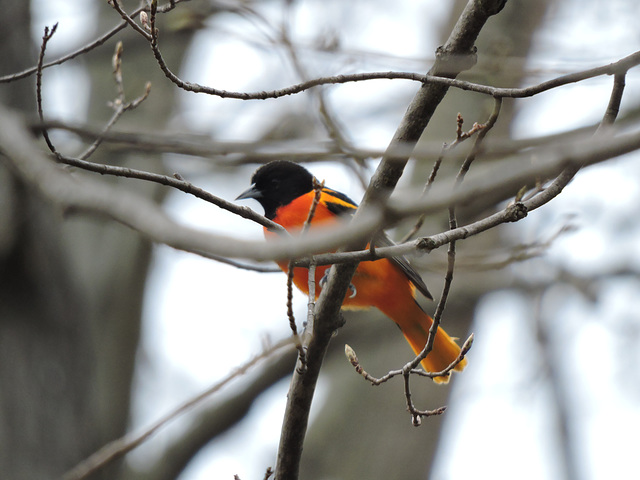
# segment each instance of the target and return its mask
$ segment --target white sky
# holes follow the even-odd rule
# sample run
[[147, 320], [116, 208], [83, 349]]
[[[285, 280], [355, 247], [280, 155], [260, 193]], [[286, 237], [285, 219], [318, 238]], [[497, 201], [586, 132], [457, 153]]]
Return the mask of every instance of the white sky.
[[[285, 277], [274, 273], [268, 283], [274, 290], [265, 289], [265, 276], [236, 269], [158, 246], [146, 301], [143, 348], [134, 423], [137, 429], [150, 423], [176, 404], [207, 387], [259, 350], [264, 335], [276, 339], [287, 333], [284, 308], [265, 311], [257, 307], [284, 299]], [[452, 402], [458, 402], [456, 412], [448, 412], [450, 427], [437, 468], [437, 480], [477, 478], [537, 480], [560, 478], [556, 460], [557, 445], [549, 442], [549, 392], [542, 381], [532, 381], [539, 366], [528, 350], [535, 350], [529, 319], [532, 307], [528, 300], [508, 292], [496, 292], [483, 299], [474, 326], [476, 338], [466, 373], [455, 377]], [[616, 327], [638, 328], [638, 281], [604, 284], [599, 304], [573, 301], [559, 309], [553, 297], [567, 292], [551, 291], [543, 302], [543, 314], [559, 324], [555, 348], [568, 350], [562, 377], [579, 403], [572, 415], [580, 427], [578, 448], [587, 480], [625, 478], [635, 469], [636, 432], [640, 429], [639, 388], [625, 390], [615, 354], [624, 343]], [[558, 240], [548, 253], [548, 265], [559, 263], [578, 273], [595, 271], [614, 260], [640, 265], [640, 233], [637, 222], [627, 231], [611, 239], [610, 228], [638, 215], [640, 170], [636, 159], [625, 159], [583, 171], [558, 199], [509, 230], [527, 242], [539, 238], [543, 230], [551, 231], [571, 213], [581, 229]], [[324, 3], [322, 12], [311, 6], [300, 14], [294, 31], [308, 33], [308, 40], [340, 22], [325, 13], [338, 11], [342, 18], [358, 19], [343, 40], [350, 50], [381, 51], [387, 57], [359, 57], [358, 67], [368, 70], [422, 70], [424, 44], [437, 44], [434, 34], [423, 26], [422, 16], [427, 11], [435, 26], [445, 15], [441, 0], [396, 2], [385, 16], [377, 15], [381, 2], [335, 2]], [[555, 14], [557, 19], [541, 37], [536, 68], [549, 71], [547, 77], [616, 60], [640, 46], [637, 24], [620, 18], [640, 18], [638, 5], [622, 0], [573, 2]], [[262, 478], [265, 466], [273, 464], [288, 382], [284, 382], [266, 394], [259, 413], [205, 449], [180, 478], [186, 480], [217, 478]], [[198, 41], [207, 49], [194, 50], [182, 73], [185, 79], [232, 90], [261, 90], [283, 85], [262, 84], [282, 80], [277, 71], [284, 57], [271, 57], [243, 42], [240, 32], [250, 37], [246, 23], [229, 16], [217, 28], [201, 32]], [[544, 94], [538, 102], [524, 102], [527, 136], [562, 131], [598, 120], [606, 104], [611, 79], [602, 79]], [[264, 104], [245, 104], [198, 95], [183, 94], [184, 120], [200, 131], [215, 131], [225, 140], [250, 140], [262, 128], [253, 112]], [[329, 94], [356, 141], [368, 146], [384, 147], [396, 127], [393, 119], [374, 125], [363, 111], [364, 99], [387, 93], [392, 83], [371, 82], [336, 88]], [[207, 228], [212, 225], [242, 237], [261, 237], [261, 228], [182, 194], [173, 194], [167, 202], [167, 210], [185, 222]], [[36, 17], [38, 26], [60, 21], [57, 45], [78, 44], [93, 32], [77, 13], [88, 13], [86, 2], [39, 2]], [[253, 166], [229, 176], [223, 173], [202, 180], [199, 185], [230, 200], [238, 194], [239, 174], [248, 182]], [[345, 172], [320, 164], [311, 167], [318, 178], [332, 178], [331, 186], [360, 199], [359, 183]], [[55, 81], [55, 75], [83, 75], [79, 67], [48, 70], [46, 98], [84, 98]], [[493, 374], [504, 363], [493, 353], [497, 345], [504, 346], [507, 362], [523, 365], [517, 376], [507, 370], [498, 382]], [[163, 442], [162, 434], [133, 455], [139, 463], [158, 454]], [[60, 109], [75, 102], [61, 101], [48, 110], [71, 120], [76, 112]], [[638, 74], [629, 75], [627, 97], [638, 91]], [[250, 299], [239, 302], [232, 294], [240, 284]], [[542, 264], [524, 265], [519, 273], [524, 279]], [[640, 364], [636, 348], [627, 355], [633, 369]], [[306, 298], [296, 296], [297, 312], [305, 312]], [[268, 1], [264, 14], [280, 18]], [[246, 463], [246, 450], [255, 452], [253, 463]], [[347, 60], [337, 66], [351, 70]], [[291, 73], [284, 82], [297, 81]], [[53, 41], [51, 54], [59, 53]]]

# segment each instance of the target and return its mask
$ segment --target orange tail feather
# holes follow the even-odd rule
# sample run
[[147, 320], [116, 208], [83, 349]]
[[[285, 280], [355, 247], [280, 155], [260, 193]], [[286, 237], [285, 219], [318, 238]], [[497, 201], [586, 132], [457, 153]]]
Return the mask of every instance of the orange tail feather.
[[[433, 322], [432, 318], [417, 305], [403, 307], [404, 312], [393, 312], [401, 315], [388, 315], [397, 323], [416, 355], [420, 353], [426, 344], [429, 330]], [[459, 356], [461, 349], [452, 338], [442, 328], [438, 327], [432, 350], [421, 363], [422, 367], [429, 372], [440, 372], [449, 366]], [[433, 378], [436, 383], [449, 383], [449, 374]], [[462, 371], [468, 362], [464, 359], [454, 367], [454, 371]]]

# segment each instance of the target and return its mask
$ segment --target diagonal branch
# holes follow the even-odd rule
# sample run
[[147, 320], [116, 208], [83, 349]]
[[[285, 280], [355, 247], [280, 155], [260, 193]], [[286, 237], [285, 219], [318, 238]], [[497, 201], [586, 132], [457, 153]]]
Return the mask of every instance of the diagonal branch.
[[[328, 281], [317, 301], [313, 329], [307, 352], [307, 369], [303, 372], [296, 370], [292, 378], [278, 452], [276, 475], [279, 480], [297, 480], [310, 409], [321, 364], [334, 330], [340, 327], [343, 321], [340, 315], [341, 302], [346, 293], [357, 264], [346, 264], [331, 267]], [[504, 2], [478, 2], [470, 1], [463, 13], [430, 73], [435, 74], [443, 73], [455, 77], [456, 73], [445, 60], [462, 56], [466, 59], [472, 52], [474, 42], [488, 18], [501, 10]], [[423, 85], [411, 104], [390, 145], [398, 143], [416, 143], [446, 91], [446, 86]], [[400, 159], [385, 156], [371, 181], [361, 205], [354, 217], [354, 222], [366, 215], [368, 210], [388, 197], [401, 175], [408, 158]], [[364, 246], [364, 243], [352, 243], [352, 247]], [[456, 64], [459, 70], [468, 65]]]
[[[61, 155], [57, 158], [61, 163], [105, 175], [110, 175], [148, 181], [171, 187], [205, 201], [237, 215], [257, 223], [281, 234], [285, 235], [286, 231], [281, 226], [250, 209], [225, 200], [185, 180], [178, 174], [169, 176], [127, 167], [115, 166], [91, 162], [81, 159]], [[201, 254], [206, 255], [205, 250]]]
[[[312, 252], [329, 251], [357, 239], [367, 240], [378, 229], [409, 216], [438, 212], [453, 204], [460, 204], [481, 199], [498, 191], [518, 191], [526, 184], [532, 185], [538, 178], [553, 178], [568, 166], [593, 164], [640, 149], [640, 137], [634, 133], [613, 137], [606, 135], [576, 145], [572, 148], [556, 147], [542, 150], [540, 161], [515, 170], [512, 165], [519, 164], [512, 159], [508, 168], [495, 164], [475, 171], [475, 175], [469, 175], [463, 188], [456, 192], [434, 186], [428, 200], [391, 199], [381, 210], [369, 209], [361, 219], [340, 229], [307, 236], [301, 239], [280, 238], [268, 243], [247, 240], [209, 233], [182, 225], [167, 216], [159, 206], [119, 187], [104, 184], [91, 178], [74, 176], [52, 163], [37, 146], [26, 125], [16, 113], [0, 105], [0, 149], [18, 176], [48, 200], [67, 211], [82, 212], [111, 219], [135, 230], [156, 242], [207, 257], [217, 256], [265, 261], [277, 259], [303, 258]], [[551, 195], [548, 189], [523, 203], [518, 203], [473, 224], [393, 247], [376, 248], [374, 257], [371, 250], [317, 255], [317, 265], [370, 260], [433, 250], [455, 239], [467, 238], [500, 224], [515, 221], [531, 210], [547, 202], [541, 195]], [[177, 180], [176, 186], [191, 194], [195, 187], [181, 180], [164, 177], [160, 180], [168, 185]], [[241, 216], [252, 212], [257, 221], [261, 216], [247, 208], [235, 206]], [[98, 171], [108, 166], [87, 162]], [[345, 293], [349, 282], [344, 285]]]
[[[129, 24], [125, 21], [123, 21], [93, 41], [66, 55], [42, 65], [40, 69], [44, 69], [59, 65], [85, 54], [94, 49], [101, 46], [123, 29]], [[7, 83], [23, 79], [37, 73], [39, 67], [37, 65], [21, 72], [16, 73], [0, 77], [0, 83]], [[168, 3], [158, 8], [158, 13], [166, 13], [174, 9], [178, 4], [189, 0], [172, 0]], [[139, 7], [131, 15], [137, 15], [148, 7]]]
[[[150, 33], [145, 30], [136, 23], [131, 16], [128, 15], [122, 8], [118, 0], [108, 0], [107, 4], [108, 3], [117, 11], [125, 22], [132, 28], [150, 42], [151, 38]], [[139, 13], [144, 14], [143, 11]]]

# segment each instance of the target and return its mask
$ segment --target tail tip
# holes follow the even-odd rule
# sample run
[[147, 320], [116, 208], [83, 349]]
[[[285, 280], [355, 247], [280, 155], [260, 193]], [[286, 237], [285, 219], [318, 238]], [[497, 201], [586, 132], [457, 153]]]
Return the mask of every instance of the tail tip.
[[463, 357], [455, 366], [454, 368], [445, 375], [441, 375], [432, 377], [433, 381], [438, 384], [448, 384], [450, 380], [452, 371], [462, 372], [467, 365], [467, 360]]

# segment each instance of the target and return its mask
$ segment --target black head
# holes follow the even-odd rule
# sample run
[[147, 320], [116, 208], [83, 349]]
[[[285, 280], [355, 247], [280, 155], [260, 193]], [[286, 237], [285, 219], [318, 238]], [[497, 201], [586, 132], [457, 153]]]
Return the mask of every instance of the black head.
[[270, 219], [274, 218], [278, 208], [289, 203], [296, 198], [313, 190], [313, 175], [303, 167], [292, 162], [281, 160], [277, 160], [259, 167], [251, 178], [252, 186], [238, 196], [235, 200], [253, 198], [259, 201], [265, 210], [265, 216]]

